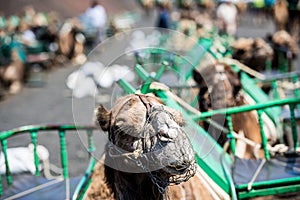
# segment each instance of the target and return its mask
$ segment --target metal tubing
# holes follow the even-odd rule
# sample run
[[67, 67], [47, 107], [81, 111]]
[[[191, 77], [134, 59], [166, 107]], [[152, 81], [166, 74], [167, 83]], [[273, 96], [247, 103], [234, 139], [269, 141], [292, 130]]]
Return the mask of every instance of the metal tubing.
[[264, 127], [264, 123], [262, 117], [263, 112], [260, 108], [258, 111], [257, 109], [258, 118], [260, 129], [261, 136], [262, 140], [262, 147], [264, 151], [265, 157], [268, 161], [270, 158], [270, 154], [267, 148], [267, 144], [268, 144], [267, 138], [265, 134]]
[[231, 115], [228, 115], [226, 116], [228, 128], [229, 129], [228, 138], [230, 138], [230, 147], [233, 154], [235, 155], [236, 151], [236, 148], [235, 139], [233, 135], [233, 128]]
[[295, 150], [299, 147], [299, 143], [297, 129], [296, 121], [295, 116], [295, 105], [290, 104], [290, 109], [291, 125], [293, 138], [294, 146], [294, 150]]
[[35, 171], [36, 169], [35, 174], [37, 176], [41, 175], [40, 174], [39, 169], [39, 158], [37, 152], [37, 131], [35, 130], [30, 132], [32, 143], [34, 147], [34, 157]]
[[300, 103], [300, 99], [296, 98], [289, 98], [285, 99], [275, 100], [263, 103], [259, 103], [254, 105], [246, 105], [237, 107], [233, 107], [224, 109], [214, 110], [207, 112], [203, 112], [199, 115], [194, 115], [191, 117], [195, 120], [199, 120], [198, 119], [202, 120], [206, 118], [210, 117], [217, 114], [221, 114], [225, 115], [226, 114], [230, 115], [238, 113], [244, 112], [261, 109], [265, 109], [270, 107], [281, 106], [287, 104], [298, 104]]
[[68, 161], [67, 150], [65, 134], [65, 130], [59, 130], [60, 145], [61, 151], [61, 162], [63, 170], [63, 175], [64, 179], [67, 179], [69, 177], [68, 172]]

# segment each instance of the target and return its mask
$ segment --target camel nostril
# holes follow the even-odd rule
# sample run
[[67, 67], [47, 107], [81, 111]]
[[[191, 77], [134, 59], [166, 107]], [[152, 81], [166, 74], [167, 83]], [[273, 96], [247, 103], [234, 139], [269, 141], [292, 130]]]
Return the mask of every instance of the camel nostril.
[[166, 130], [169, 128], [161, 128], [158, 132], [158, 137], [161, 141], [166, 142], [171, 142], [173, 140], [168, 133], [170, 131]]
[[166, 126], [158, 130], [158, 136], [161, 141], [173, 141], [177, 138], [179, 129], [172, 127], [166, 127]]
[[185, 162], [185, 161], [181, 163], [174, 163], [169, 165], [169, 167], [173, 168], [178, 172], [181, 174], [181, 173], [185, 173], [189, 168], [192, 164], [191, 162]]

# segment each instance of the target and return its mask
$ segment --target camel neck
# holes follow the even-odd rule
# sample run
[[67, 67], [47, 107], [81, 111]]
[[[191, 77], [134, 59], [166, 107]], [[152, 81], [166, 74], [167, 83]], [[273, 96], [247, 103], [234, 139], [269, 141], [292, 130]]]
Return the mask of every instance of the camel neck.
[[118, 171], [106, 166], [106, 167], [105, 171], [108, 185], [112, 188], [113, 193], [116, 200], [141, 200], [139, 199], [148, 200], [162, 200], [164, 199], [164, 195], [159, 192], [158, 188], [152, 181], [148, 174], [142, 173], [129, 173]]

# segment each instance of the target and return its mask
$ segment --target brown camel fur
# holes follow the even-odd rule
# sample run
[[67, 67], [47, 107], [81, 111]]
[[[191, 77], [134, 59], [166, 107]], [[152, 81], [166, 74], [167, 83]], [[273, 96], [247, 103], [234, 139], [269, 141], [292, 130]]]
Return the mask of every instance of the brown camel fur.
[[[199, 179], [195, 181], [196, 164], [194, 158], [194, 153], [188, 138], [181, 127], [183, 120], [179, 112], [163, 105], [158, 98], [148, 95], [139, 95], [135, 94], [119, 98], [116, 103], [110, 111], [106, 110], [101, 104], [97, 109], [96, 114], [98, 123], [104, 131], [108, 131], [109, 142], [106, 147], [105, 158], [98, 162], [94, 170], [92, 177], [92, 182], [87, 192], [86, 199], [126, 199], [130, 200], [139, 199], [200, 199], [201, 196], [206, 199], [211, 199]], [[146, 162], [142, 159], [146, 158]]]
[[237, 60], [249, 67], [257, 71], [265, 71], [267, 62], [271, 63], [273, 56], [274, 52], [271, 46], [267, 43], [261, 38], [239, 38], [232, 44], [233, 52], [233, 53], [232, 57]]
[[[213, 200], [211, 195], [198, 176], [193, 176], [191, 179], [178, 185], [168, 186], [166, 193], [167, 199], [174, 200]], [[104, 163], [98, 162], [95, 167], [92, 179], [93, 183], [90, 187], [86, 199], [101, 200], [115, 200], [114, 195], [112, 191], [108, 186], [106, 182], [105, 173], [105, 168]], [[141, 199], [145, 199], [145, 197]]]
[[289, 19], [288, 6], [288, 2], [285, 0], [277, 0], [274, 6], [274, 16], [277, 27], [277, 30], [286, 30], [287, 26], [286, 28]]
[[[199, 94], [199, 108], [201, 112], [237, 106], [246, 105], [247, 103], [244, 98], [240, 91], [242, 87], [241, 83], [239, 79], [239, 75], [233, 71], [231, 67], [225, 64], [217, 63], [216, 65], [210, 66], [200, 72], [194, 69], [193, 74], [194, 79], [199, 85], [200, 89]], [[260, 133], [260, 128], [258, 124], [257, 118], [253, 112], [247, 112], [245, 113], [240, 113], [232, 115], [232, 119], [233, 129], [236, 133], [243, 132], [245, 137], [253, 141], [258, 144], [261, 144], [262, 141]], [[204, 121], [203, 125], [206, 130], [217, 140], [220, 145], [224, 145], [224, 144], [227, 139], [226, 135], [221, 131], [205, 122]], [[241, 156], [244, 158], [255, 158], [253, 146], [246, 145], [246, 149], [244, 155]], [[212, 118], [221, 125], [225, 125], [225, 116], [216, 116]], [[263, 158], [264, 156], [263, 150], [257, 151], [258, 157]]]
[[85, 38], [82, 33], [83, 28], [79, 20], [78, 20], [74, 18], [66, 20], [66, 21], [63, 25], [58, 34], [58, 42], [59, 50], [60, 54], [66, 58], [71, 59], [76, 62], [76, 63], [81, 64], [86, 60], [84, 53]]

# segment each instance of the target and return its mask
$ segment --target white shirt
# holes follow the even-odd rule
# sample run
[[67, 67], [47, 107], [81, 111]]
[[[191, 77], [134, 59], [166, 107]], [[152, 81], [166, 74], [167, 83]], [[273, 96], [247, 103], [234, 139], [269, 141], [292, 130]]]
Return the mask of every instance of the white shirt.
[[237, 9], [235, 5], [231, 3], [230, 4], [224, 3], [222, 3], [218, 6], [217, 11], [217, 17], [223, 19], [226, 24], [228, 24], [235, 23], [236, 21], [237, 13]]
[[98, 5], [93, 8], [88, 8], [85, 14], [87, 18], [90, 22], [93, 27], [102, 28], [104, 28], [106, 24], [107, 17], [106, 12], [103, 6], [99, 5]]

